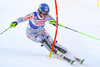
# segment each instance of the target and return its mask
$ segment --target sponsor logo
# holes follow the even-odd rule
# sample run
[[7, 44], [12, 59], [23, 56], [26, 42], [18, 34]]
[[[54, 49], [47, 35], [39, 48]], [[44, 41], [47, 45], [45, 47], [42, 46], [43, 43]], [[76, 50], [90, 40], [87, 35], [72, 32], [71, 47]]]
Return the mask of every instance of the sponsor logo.
[[44, 25], [46, 21], [47, 20], [33, 20], [34, 23], [35, 21], [35, 25]]
[[25, 17], [24, 20], [28, 20], [33, 18], [33, 16], [28, 16], [30, 17]]

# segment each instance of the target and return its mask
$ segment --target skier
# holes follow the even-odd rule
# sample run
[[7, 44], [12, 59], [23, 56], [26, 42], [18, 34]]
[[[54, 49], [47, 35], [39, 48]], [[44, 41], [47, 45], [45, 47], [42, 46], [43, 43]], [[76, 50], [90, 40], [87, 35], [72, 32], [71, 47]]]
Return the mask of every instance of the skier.
[[[46, 3], [42, 3], [42, 5], [41, 3], [37, 11], [30, 13], [27, 15], [23, 17], [19, 18], [10, 24], [11, 27], [15, 27], [17, 24], [22, 22], [29, 21], [29, 23], [27, 27], [26, 32], [27, 37], [33, 41], [43, 44], [41, 45], [45, 47], [46, 47], [50, 52], [53, 44], [53, 40], [49, 34], [45, 29], [44, 26], [45, 26], [45, 22], [48, 21], [49, 21], [49, 23], [55, 26], [56, 26], [56, 25], [52, 23], [56, 23], [56, 20], [54, 19], [53, 18], [49, 13], [50, 9], [48, 5]], [[67, 54], [70, 53], [68, 50], [59, 44], [58, 45], [57, 40], [54, 47], [53, 54], [54, 54], [66, 60], [71, 64], [73, 64], [74, 60], [73, 60], [70, 58], [68, 58]], [[78, 60], [82, 65], [82, 63], [84, 60], [79, 59], [73, 56], [75, 60]]]

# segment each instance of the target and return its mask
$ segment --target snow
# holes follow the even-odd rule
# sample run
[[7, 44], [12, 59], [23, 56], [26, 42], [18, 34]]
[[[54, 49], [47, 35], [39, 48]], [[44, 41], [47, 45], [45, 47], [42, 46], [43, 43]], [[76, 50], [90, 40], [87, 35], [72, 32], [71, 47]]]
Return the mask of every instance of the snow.
[[[59, 43], [65, 47], [76, 56], [86, 59], [83, 65], [81, 65], [76, 62], [72, 65], [71, 65], [65, 61], [62, 60], [54, 56], [53, 55], [51, 59], [49, 59], [49, 53], [45, 48], [40, 46], [41, 45], [40, 43], [36, 43], [32, 41], [26, 37], [26, 31], [27, 23], [29, 22], [24, 22], [22, 23], [21, 23], [17, 26], [14, 28], [10, 29], [6, 32], [4, 34], [0, 35], [0, 67], [56, 67], [54, 66], [59, 67], [98, 67], [100, 66], [99, 61], [100, 63], [100, 41], [98, 41], [94, 39], [88, 37], [74, 32], [64, 28], [60, 27], [59, 28], [57, 39]], [[71, 28], [79, 31], [90, 35], [95, 37], [100, 38], [100, 34], [99, 36], [100, 30], [99, 31], [100, 25], [100, 7], [97, 7], [97, 3], [96, 0], [57, 0], [58, 4], [59, 22], [61, 24]], [[50, 10], [50, 14], [55, 18], [56, 18], [55, 11], [55, 6], [54, 1], [48, 0], [0, 0], [0, 20], [1, 18], [0, 27], [0, 32], [1, 32], [11, 25], [9, 24], [18, 18], [26, 15], [31, 12], [36, 11], [39, 5], [39, 4], [43, 2], [48, 3], [51, 8]], [[50, 33], [53, 38], [55, 34], [55, 27], [54, 27], [47, 22], [46, 25], [46, 30]]]

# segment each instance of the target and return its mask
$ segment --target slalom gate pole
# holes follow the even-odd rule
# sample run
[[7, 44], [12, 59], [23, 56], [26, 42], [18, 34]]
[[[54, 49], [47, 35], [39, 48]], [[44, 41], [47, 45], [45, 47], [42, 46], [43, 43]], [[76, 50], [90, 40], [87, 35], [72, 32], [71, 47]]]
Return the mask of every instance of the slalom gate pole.
[[55, 0], [55, 4], [56, 12], [56, 20], [57, 22], [55, 35], [54, 40], [51, 51], [49, 57], [50, 58], [51, 58], [54, 47], [56, 40], [58, 29], [58, 12], [57, 5], [57, 1]]

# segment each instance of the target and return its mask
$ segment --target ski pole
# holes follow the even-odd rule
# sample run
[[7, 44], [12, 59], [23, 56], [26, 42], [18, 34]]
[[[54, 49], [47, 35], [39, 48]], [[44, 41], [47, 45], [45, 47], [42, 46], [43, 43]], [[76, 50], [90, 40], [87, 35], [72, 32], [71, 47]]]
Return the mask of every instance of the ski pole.
[[11, 25], [10, 27], [6, 29], [2, 32], [1, 31], [0, 35], [7, 31], [7, 30], [11, 28]]
[[57, 25], [60, 26], [70, 30], [78, 33], [86, 36], [92, 38], [96, 40], [99, 40], [100, 42], [100, 39], [87, 34], [81, 32], [68, 27], [64, 26], [60, 24]]

